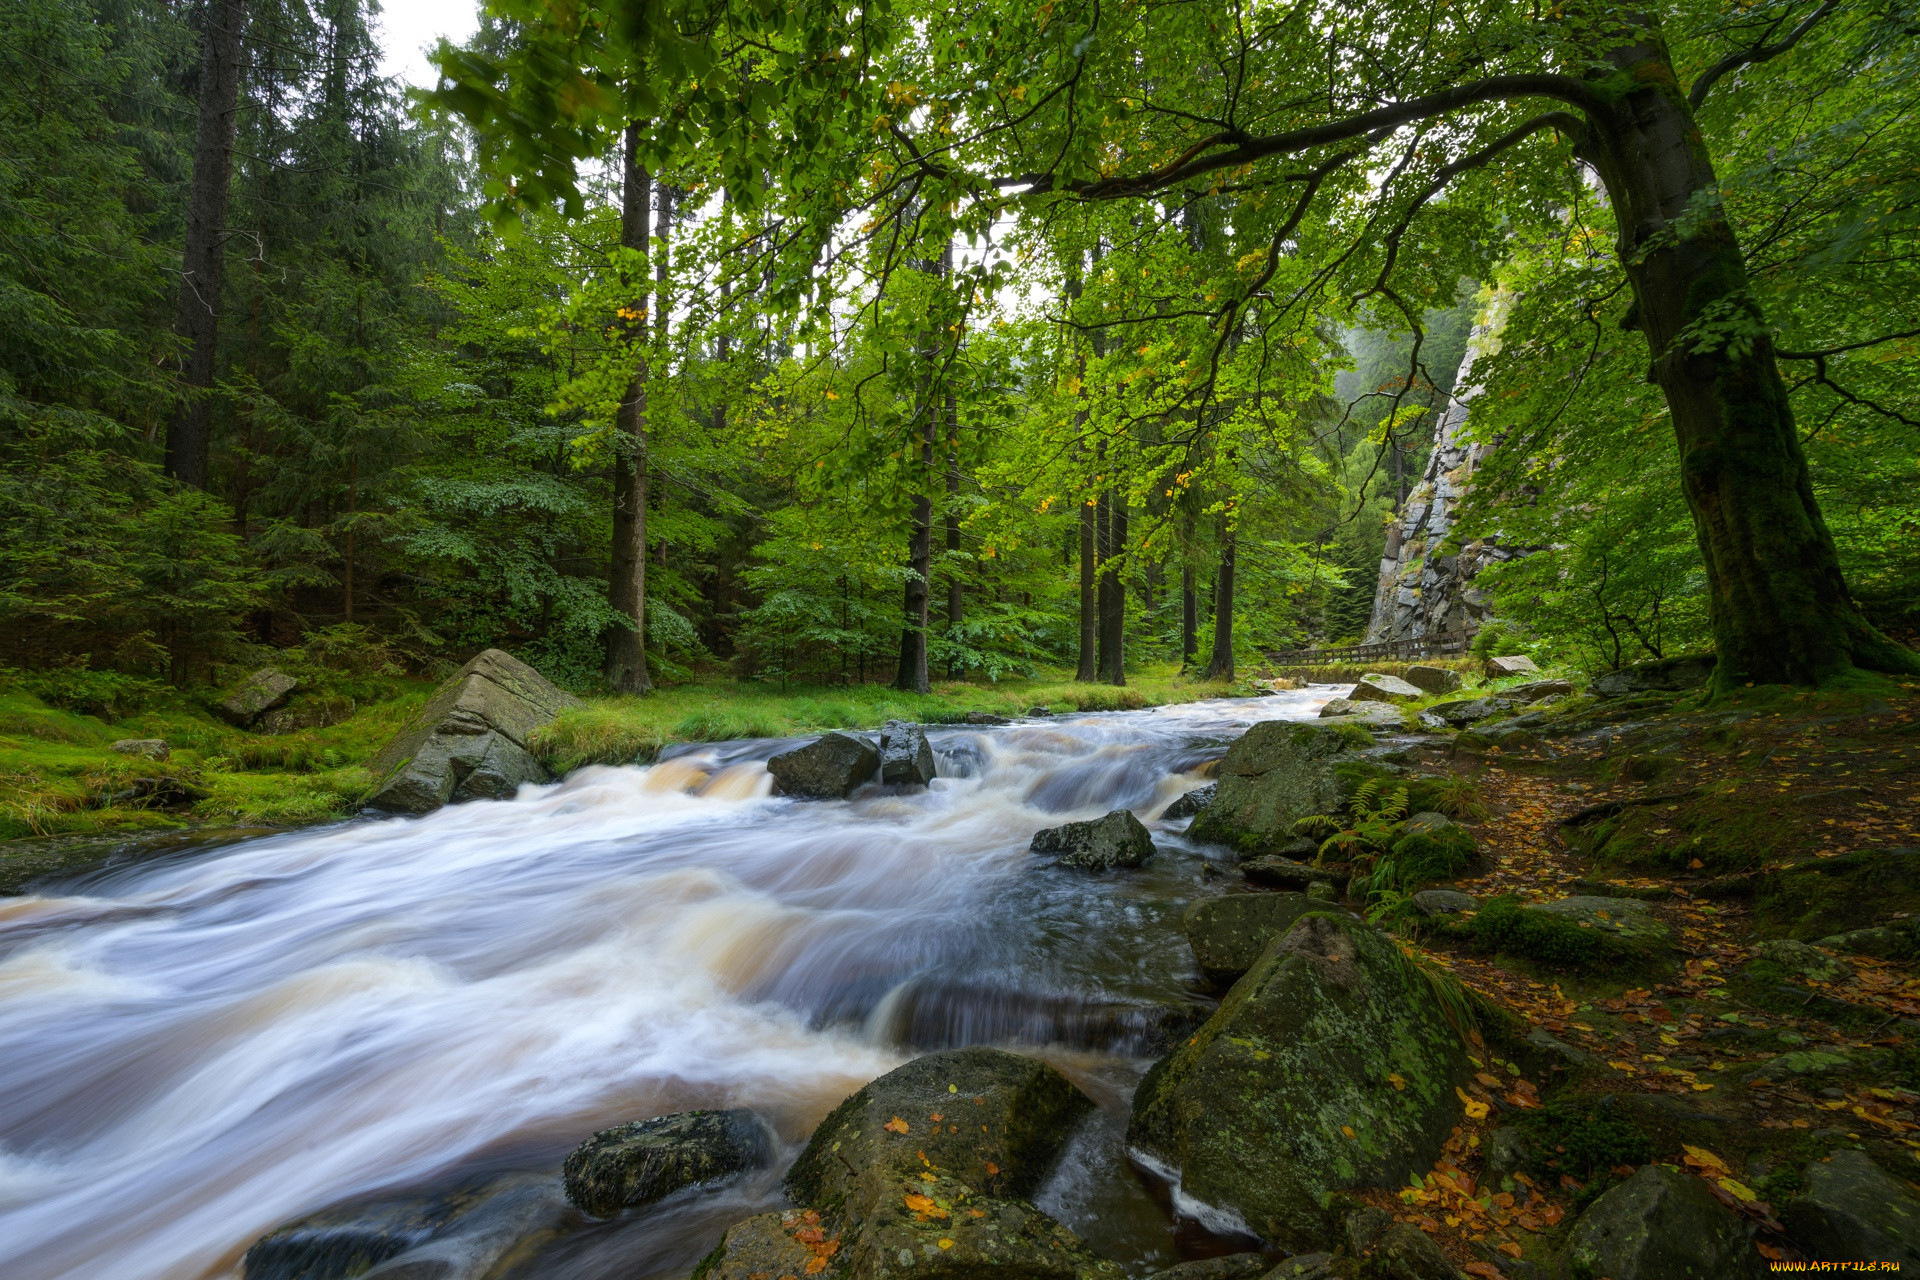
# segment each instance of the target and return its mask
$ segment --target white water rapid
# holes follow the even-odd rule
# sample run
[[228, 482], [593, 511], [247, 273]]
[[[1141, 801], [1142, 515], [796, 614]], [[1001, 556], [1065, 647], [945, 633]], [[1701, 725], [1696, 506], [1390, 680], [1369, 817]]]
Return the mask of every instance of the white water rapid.
[[[1116, 1125], [1168, 1006], [1192, 1006], [1190, 956], [1176, 928], [1180, 907], [1224, 884], [1173, 824], [1150, 823], [1164, 852], [1143, 870], [1096, 877], [1052, 867], [1026, 851], [1034, 830], [1124, 807], [1153, 820], [1252, 719], [1311, 717], [1331, 688], [1268, 697], [931, 733], [944, 777], [924, 792], [869, 790], [844, 803], [770, 799], [763, 760], [784, 743], [723, 743], [645, 767], [590, 768], [509, 801], [468, 803], [421, 818], [347, 822], [148, 862], [0, 903], [0, 1275], [9, 1280], [189, 1280], [236, 1275], [246, 1247], [282, 1222], [342, 1201], [436, 1187], [480, 1171], [555, 1171], [566, 1151], [599, 1127], [696, 1106], [751, 1106], [794, 1144], [847, 1093], [919, 1051], [967, 1043], [1026, 1045], [1068, 1071], [1108, 1107], [1106, 1123], [1081, 1133], [1041, 1202], [1132, 1268], [1170, 1260], [1173, 1235], [1119, 1155]], [[589, 1231], [514, 1276], [681, 1275], [726, 1225], [778, 1197], [774, 1175]]]

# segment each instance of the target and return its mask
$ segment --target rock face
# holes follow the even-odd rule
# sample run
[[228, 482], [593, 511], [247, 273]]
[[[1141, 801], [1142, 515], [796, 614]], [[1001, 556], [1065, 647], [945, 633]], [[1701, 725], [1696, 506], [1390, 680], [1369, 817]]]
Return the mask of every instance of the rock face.
[[1203, 976], [1215, 986], [1228, 987], [1254, 966], [1271, 942], [1287, 933], [1299, 918], [1310, 910], [1325, 909], [1302, 892], [1232, 894], [1195, 901], [1183, 915], [1182, 926]]
[[1418, 664], [1408, 667], [1403, 677], [1406, 682], [1429, 694], [1443, 694], [1458, 690], [1463, 682], [1461, 676], [1453, 670], [1429, 665]]
[[170, 748], [163, 739], [123, 739], [110, 743], [109, 750], [115, 753], [143, 758], [155, 761], [164, 761], [170, 758]]
[[1649, 1164], [1595, 1201], [1572, 1228], [1565, 1251], [1566, 1269], [1577, 1280], [1690, 1280], [1694, 1277], [1733, 1280], [1756, 1280], [1767, 1273], [1766, 1264], [1752, 1244], [1750, 1228], [1715, 1199], [1702, 1180], [1663, 1166]]
[[1128, 1131], [1129, 1143], [1179, 1172], [1185, 1194], [1236, 1211], [1263, 1239], [1289, 1250], [1304, 1251], [1334, 1243], [1340, 1228], [1328, 1205], [1336, 1191], [1402, 1185], [1410, 1173], [1428, 1169], [1462, 1110], [1456, 1091], [1470, 1071], [1466, 1052], [1429, 985], [1384, 934], [1340, 913], [1316, 912], [1303, 916], [1283, 938], [1272, 944], [1201, 1029], [1149, 1072], [1136, 1094]]
[[1650, 954], [1664, 949], [1672, 936], [1668, 927], [1654, 916], [1646, 902], [1635, 899], [1588, 896], [1571, 897], [1525, 909], [1563, 917], [1617, 939], [1638, 951]]
[[1402, 703], [1414, 701], [1425, 695], [1423, 690], [1407, 681], [1390, 675], [1366, 674], [1347, 695], [1348, 700], [1354, 702], [1369, 702]]
[[1062, 865], [1086, 870], [1105, 871], [1120, 867], [1138, 867], [1152, 857], [1155, 849], [1149, 832], [1129, 810], [1111, 811], [1101, 819], [1072, 823], [1039, 831], [1032, 839], [1030, 849], [1033, 853], [1051, 855]]
[[1710, 680], [1717, 660], [1713, 654], [1682, 656], [1624, 667], [1595, 677], [1590, 684], [1590, 692], [1601, 697], [1617, 697], [1650, 692], [1679, 692], [1702, 686]]
[[600, 1131], [567, 1156], [563, 1169], [567, 1197], [578, 1209], [597, 1217], [612, 1217], [623, 1209], [648, 1205], [678, 1190], [764, 1165], [770, 1157], [770, 1143], [765, 1128], [750, 1110], [738, 1109], [722, 1111], [691, 1111], [618, 1126]]
[[879, 753], [864, 738], [836, 731], [827, 733], [813, 742], [771, 758], [766, 762], [779, 793], [805, 799], [843, 799], [878, 772], [881, 762]]
[[873, 1081], [842, 1103], [818, 1128], [786, 1179], [794, 1210], [761, 1215], [736, 1225], [694, 1271], [694, 1280], [747, 1280], [782, 1275], [875, 1280], [909, 1276], [936, 1280], [1005, 1276], [1012, 1280], [1122, 1280], [1120, 1269], [1090, 1253], [1074, 1234], [1028, 1203], [1091, 1102], [1053, 1068], [1036, 1060], [988, 1048], [976, 1047], [928, 1055]]
[[1810, 1163], [1805, 1170], [1804, 1191], [1789, 1204], [1781, 1215], [1789, 1236], [1809, 1257], [1826, 1261], [1893, 1261], [1906, 1267], [1920, 1267], [1920, 1202], [1905, 1185], [1888, 1174], [1862, 1152], [1842, 1148], [1827, 1161]]
[[1292, 840], [1292, 823], [1308, 815], [1338, 813], [1352, 790], [1341, 778], [1339, 766], [1357, 759], [1353, 750], [1369, 741], [1364, 730], [1348, 725], [1271, 721], [1256, 724], [1231, 746], [1218, 769], [1215, 798], [1192, 822], [1187, 833], [1193, 839], [1233, 846], [1248, 854], [1267, 853]]
[[267, 668], [254, 673], [210, 708], [215, 715], [235, 727], [248, 728], [265, 713], [283, 705], [301, 686], [298, 680], [275, 669]]
[[551, 722], [563, 709], [580, 705], [579, 700], [556, 687], [526, 664], [501, 651], [489, 649], [472, 659], [440, 686], [421, 712], [377, 754], [369, 767], [381, 777], [366, 804], [389, 812], [425, 813], [452, 801], [510, 798], [524, 782], [549, 782], [549, 775], [526, 748], [533, 731]]
[[326, 1210], [282, 1227], [259, 1240], [247, 1251], [242, 1264], [244, 1280], [345, 1280], [363, 1276], [378, 1280], [480, 1280], [513, 1249], [562, 1230], [574, 1217], [553, 1177], [516, 1174], [477, 1184], [467, 1184], [441, 1195], [402, 1198]]
[[1485, 665], [1485, 673], [1488, 678], [1499, 678], [1527, 674], [1538, 674], [1538, 667], [1530, 658], [1523, 655], [1511, 655], [1487, 658]]
[[881, 779], [889, 785], [927, 785], [937, 776], [937, 767], [934, 754], [925, 733], [916, 725], [890, 719], [882, 728], [879, 746]]
[[1211, 803], [1216, 793], [1216, 784], [1208, 784], [1184, 793], [1173, 801], [1161, 815], [1161, 819], [1173, 819], [1195, 816]]

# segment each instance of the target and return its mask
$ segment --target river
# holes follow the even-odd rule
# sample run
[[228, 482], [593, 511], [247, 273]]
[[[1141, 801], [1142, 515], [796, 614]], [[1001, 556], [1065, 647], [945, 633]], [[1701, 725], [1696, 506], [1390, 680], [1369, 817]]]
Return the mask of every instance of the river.
[[[1171, 824], [1149, 822], [1164, 853], [1143, 869], [1098, 877], [1050, 866], [1026, 852], [1034, 830], [1127, 807], [1148, 820], [1204, 777], [1226, 742], [1256, 719], [1311, 717], [1334, 689], [931, 733], [943, 776], [931, 789], [813, 803], [770, 797], [764, 758], [789, 744], [761, 741], [683, 749], [651, 767], [591, 767], [510, 801], [469, 803], [415, 819], [357, 820], [144, 863], [0, 903], [0, 1275], [10, 1280], [188, 1280], [235, 1275], [248, 1244], [284, 1221], [340, 1201], [426, 1189], [495, 1170], [554, 1172], [568, 1149], [602, 1126], [703, 1105], [753, 1107], [796, 1152], [812, 1126], [847, 1093], [920, 1051], [976, 1042], [1024, 1046], [1059, 1065], [1102, 1103], [1038, 1201], [1135, 1273], [1174, 1260], [1183, 1240], [1119, 1146], [1126, 1098], [1169, 1027], [1196, 1008], [1191, 956], [1176, 926], [1183, 905], [1232, 882]], [[512, 1273], [517, 1280], [632, 1280], [684, 1273], [727, 1224], [777, 1201], [772, 1173], [579, 1232]]]

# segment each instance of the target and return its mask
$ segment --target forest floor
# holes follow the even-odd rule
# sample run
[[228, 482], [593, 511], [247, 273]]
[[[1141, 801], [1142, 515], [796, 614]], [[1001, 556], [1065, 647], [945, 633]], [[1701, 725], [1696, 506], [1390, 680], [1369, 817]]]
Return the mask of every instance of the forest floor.
[[1670, 931], [1676, 950], [1654, 961], [1578, 960], [1542, 947], [1488, 954], [1471, 926], [1424, 924], [1412, 945], [1493, 1005], [1467, 1120], [1426, 1179], [1378, 1202], [1431, 1233], [1470, 1273], [1489, 1278], [1546, 1263], [1578, 1209], [1650, 1158], [1699, 1173], [1721, 1200], [1757, 1222], [1769, 1258], [1793, 1258], [1775, 1215], [1799, 1187], [1807, 1163], [1855, 1146], [1900, 1178], [1920, 1181], [1920, 936], [1903, 923], [1920, 913], [1920, 851], [1914, 828], [1920, 791], [1920, 691], [1890, 684], [1879, 694], [1758, 691], [1732, 703], [1657, 695], [1617, 701], [1569, 700], [1532, 729], [1470, 733], [1412, 749], [1410, 763], [1473, 777], [1488, 812], [1480, 827], [1484, 874], [1456, 885], [1482, 902], [1507, 894], [1526, 904], [1579, 895], [1639, 899]]
[[[0, 893], [11, 893], [42, 877], [351, 816], [374, 782], [365, 765], [428, 699], [433, 682], [393, 677], [343, 679], [328, 687], [324, 672], [319, 681], [333, 700], [351, 699], [352, 713], [334, 724], [274, 735], [241, 731], [216, 720], [207, 709], [219, 692], [154, 694], [135, 710], [94, 703], [62, 707], [23, 689], [0, 685]], [[903, 694], [887, 686], [780, 686], [713, 676], [662, 688], [644, 697], [591, 697], [536, 736], [534, 750], [557, 776], [586, 764], [646, 761], [668, 742], [799, 736], [837, 728], [872, 729], [892, 718], [934, 723], [963, 721], [970, 712], [1017, 717], [1038, 706], [1057, 712], [1129, 709], [1250, 693], [1250, 683], [1209, 683], [1183, 676], [1173, 663], [1136, 670], [1125, 687], [1076, 684], [1063, 673], [986, 684], [939, 680], [927, 695]], [[110, 744], [123, 739], [161, 739], [169, 745], [167, 760], [114, 753]], [[127, 794], [170, 779], [183, 788], [148, 797]]]

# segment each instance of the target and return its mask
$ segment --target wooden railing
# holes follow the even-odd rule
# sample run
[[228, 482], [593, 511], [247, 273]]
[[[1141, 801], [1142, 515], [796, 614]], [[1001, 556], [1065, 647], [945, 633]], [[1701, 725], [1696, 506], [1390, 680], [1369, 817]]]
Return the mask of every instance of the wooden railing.
[[1456, 631], [1417, 638], [1331, 648], [1317, 648], [1283, 651], [1269, 651], [1267, 657], [1277, 665], [1319, 665], [1377, 660], [1402, 660], [1426, 657], [1463, 654], [1469, 651], [1473, 633]]

